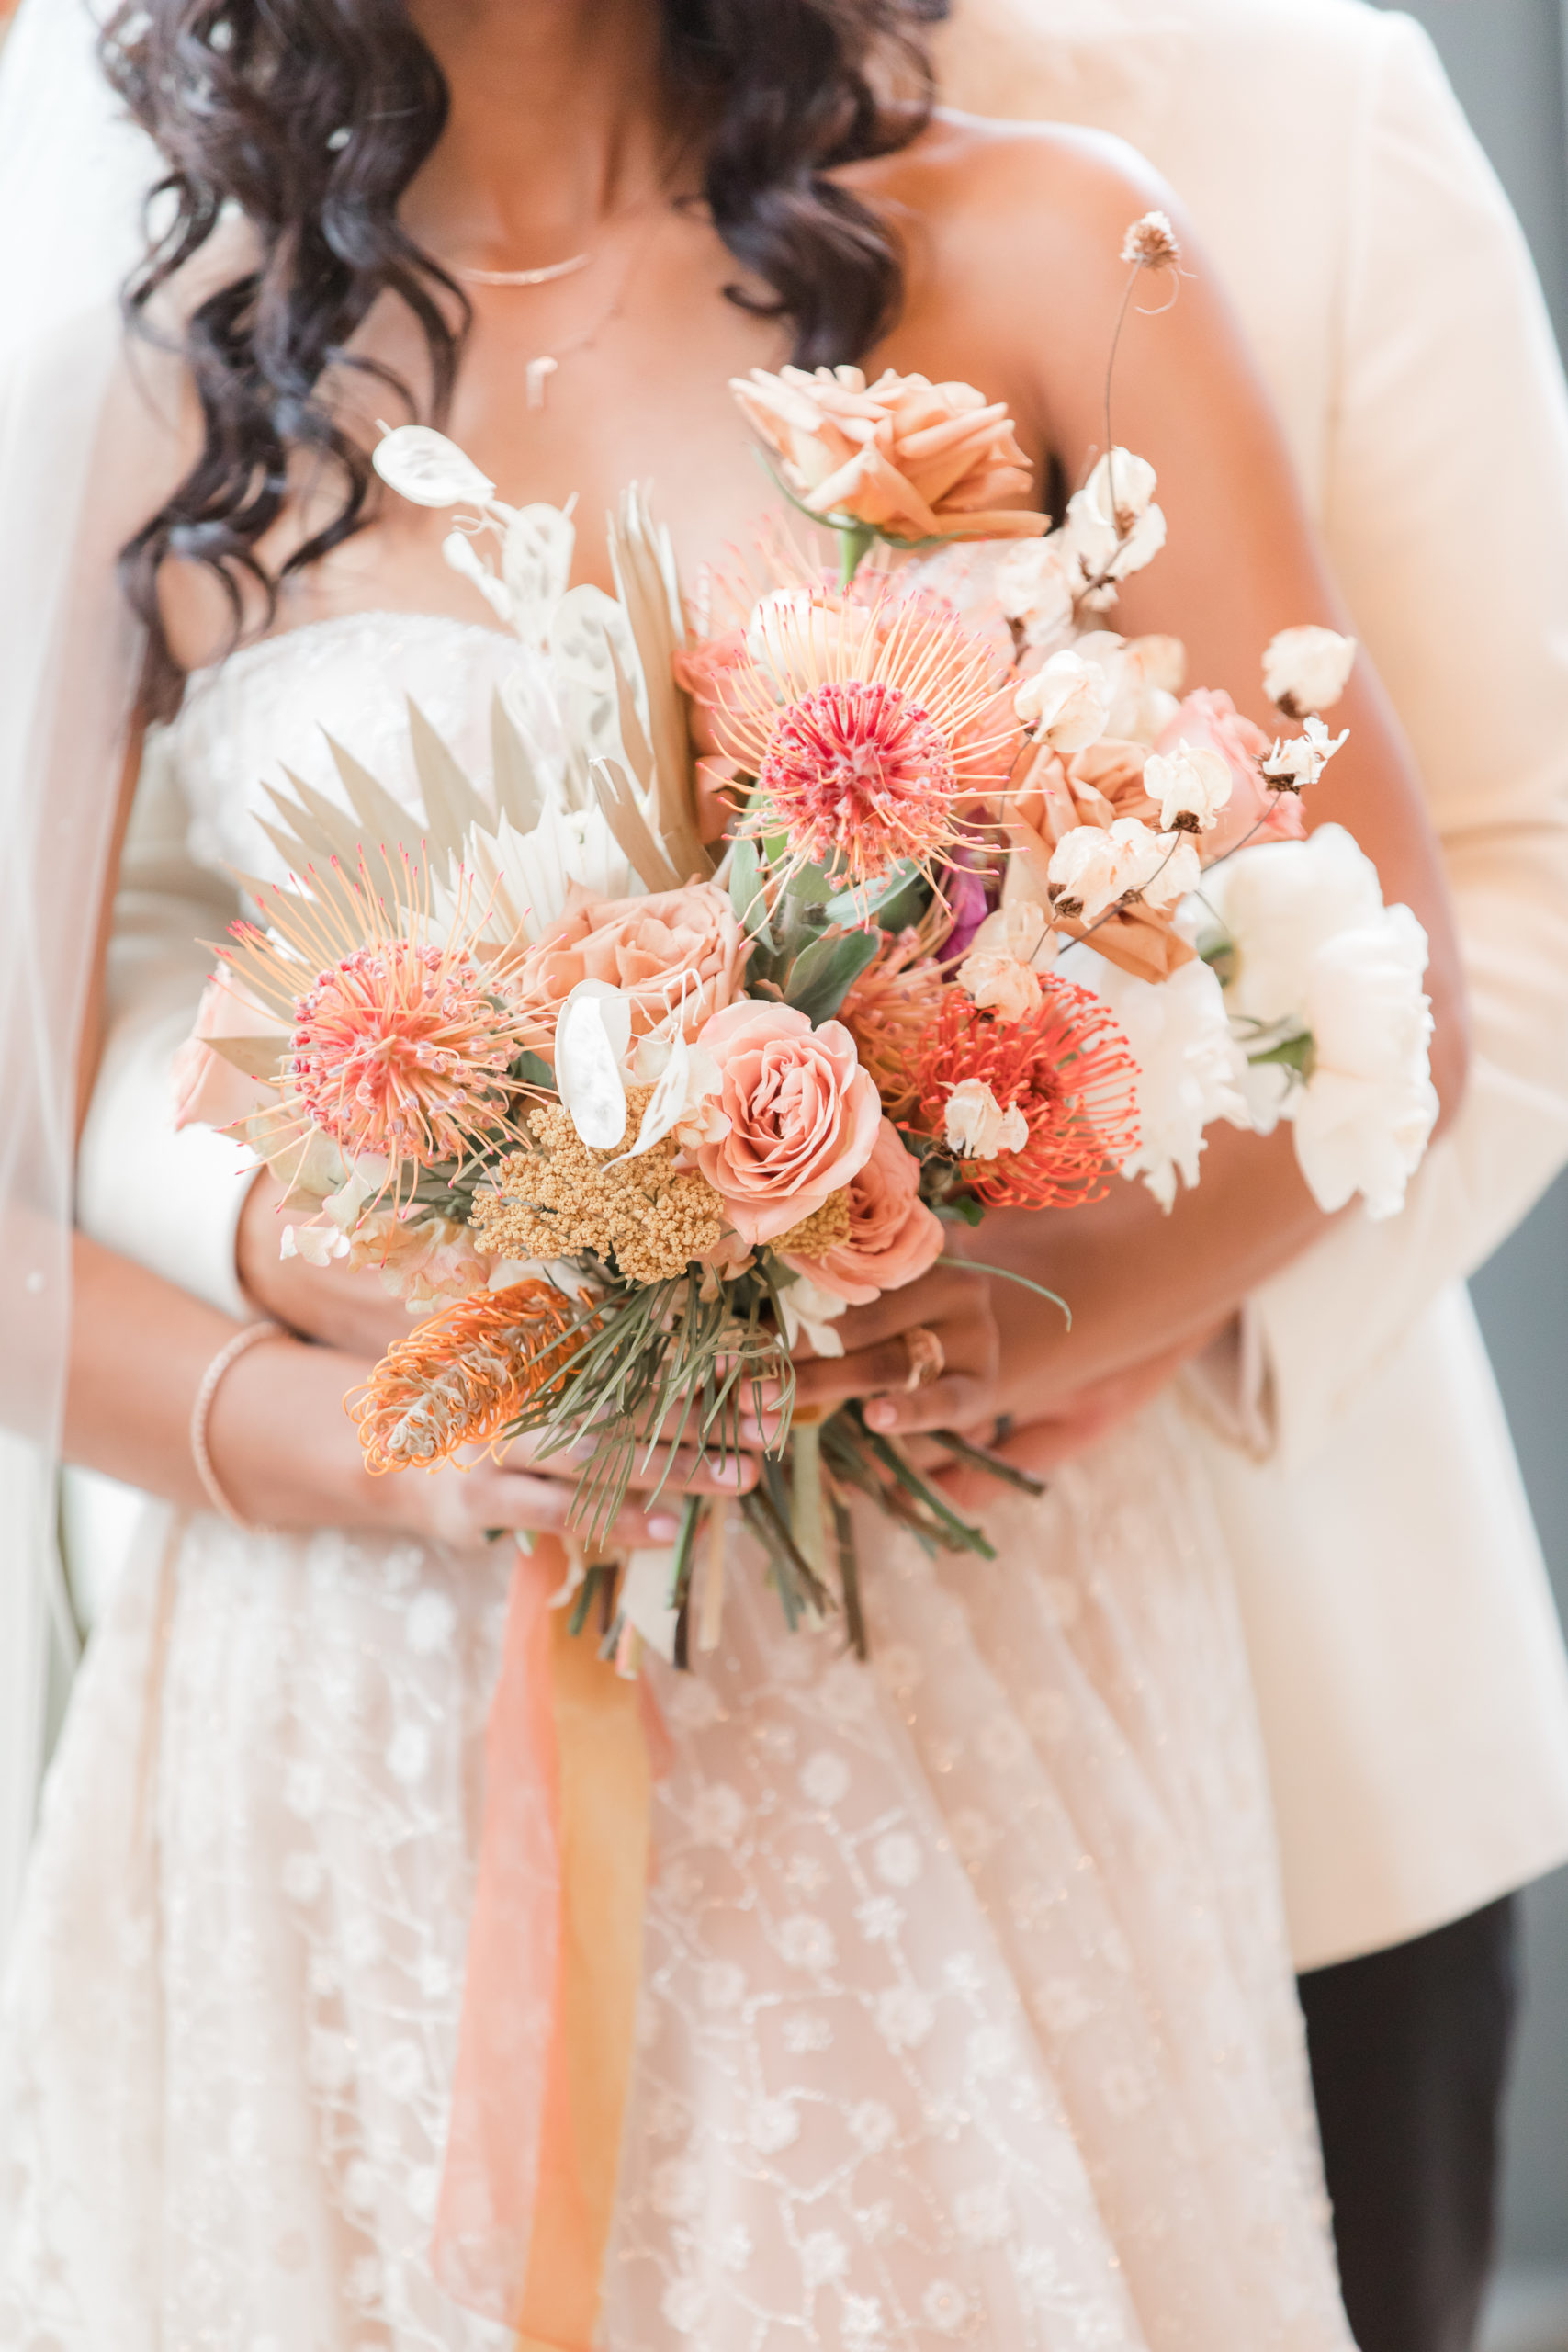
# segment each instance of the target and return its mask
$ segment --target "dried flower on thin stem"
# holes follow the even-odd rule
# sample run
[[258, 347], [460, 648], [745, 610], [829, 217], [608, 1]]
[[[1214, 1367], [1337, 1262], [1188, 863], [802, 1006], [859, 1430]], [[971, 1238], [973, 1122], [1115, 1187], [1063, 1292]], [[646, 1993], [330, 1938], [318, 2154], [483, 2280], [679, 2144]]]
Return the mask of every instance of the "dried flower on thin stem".
[[364, 1387], [347, 1400], [347, 1408], [358, 1430], [367, 1470], [377, 1476], [411, 1467], [434, 1468], [470, 1444], [494, 1447], [530, 1402], [561, 1389], [582, 1317], [571, 1300], [543, 1279], [530, 1279], [495, 1292], [480, 1292], [432, 1317], [392, 1344]]
[[960, 1162], [961, 1172], [973, 1193], [987, 1205], [1037, 1208], [1078, 1205], [1101, 1196], [1111, 1169], [1132, 1152], [1138, 1139], [1137, 1064], [1107, 1004], [1089, 991], [1047, 976], [1038, 1008], [1016, 1022], [1000, 1022], [980, 1014], [962, 989], [948, 989], [922, 1043], [916, 1066], [919, 1132], [942, 1136], [948, 1099], [956, 1087], [971, 1082], [987, 1088], [1001, 1114], [1020, 1113], [1028, 1134], [1021, 1145], [980, 1160]]
[[1128, 228], [1121, 253], [1122, 262], [1141, 270], [1155, 270], [1179, 267], [1181, 250], [1168, 217], [1163, 210], [1152, 209]]

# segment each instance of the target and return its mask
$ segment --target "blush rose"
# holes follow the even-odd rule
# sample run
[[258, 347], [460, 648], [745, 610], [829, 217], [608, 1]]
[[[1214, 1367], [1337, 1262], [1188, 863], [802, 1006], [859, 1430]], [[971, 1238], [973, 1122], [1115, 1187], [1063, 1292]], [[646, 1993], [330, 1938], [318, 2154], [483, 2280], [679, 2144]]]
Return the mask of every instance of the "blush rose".
[[849, 1183], [850, 1236], [818, 1259], [787, 1256], [785, 1261], [824, 1292], [851, 1305], [869, 1305], [884, 1291], [906, 1285], [927, 1272], [942, 1252], [944, 1238], [940, 1219], [918, 1198], [919, 1163], [905, 1147], [896, 1128], [883, 1119], [870, 1158]]
[[844, 1024], [831, 1020], [814, 1029], [806, 1015], [790, 1007], [745, 999], [716, 1013], [703, 1027], [696, 1041], [716, 1059], [720, 1074], [719, 1106], [730, 1124], [722, 1139], [701, 1145], [696, 1157], [702, 1173], [719, 1193], [732, 1227], [753, 1246], [771, 1240], [818, 1209], [866, 1166], [882, 1124], [876, 1087], [859, 1063], [853, 1038]]
[[591, 978], [624, 990], [630, 1003], [633, 1037], [648, 1034], [683, 1001], [682, 1030], [689, 1041], [710, 1015], [732, 1003], [739, 993], [748, 945], [727, 894], [709, 883], [694, 883], [676, 891], [602, 902], [559, 918], [520, 960], [513, 989], [519, 1005], [553, 1021], [572, 989]]

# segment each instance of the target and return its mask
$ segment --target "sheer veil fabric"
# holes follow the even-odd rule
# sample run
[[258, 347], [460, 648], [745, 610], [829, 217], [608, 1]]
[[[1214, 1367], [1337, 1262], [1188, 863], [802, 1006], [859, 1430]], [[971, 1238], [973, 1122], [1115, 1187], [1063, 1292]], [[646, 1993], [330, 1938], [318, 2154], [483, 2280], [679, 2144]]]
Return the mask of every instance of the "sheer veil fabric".
[[[125, 363], [116, 290], [139, 245], [141, 199], [156, 174], [153, 150], [122, 120], [94, 61], [95, 23], [81, 0], [25, 0], [0, 58], [0, 1950], [8, 1929], [30, 1830], [39, 1761], [51, 1597], [53, 1480], [68, 1329], [75, 1060], [116, 817], [121, 750], [137, 678], [138, 641], [115, 584], [113, 551], [144, 509], [168, 437]], [[54, 1592], [56, 1623], [68, 1634], [69, 1616]]]

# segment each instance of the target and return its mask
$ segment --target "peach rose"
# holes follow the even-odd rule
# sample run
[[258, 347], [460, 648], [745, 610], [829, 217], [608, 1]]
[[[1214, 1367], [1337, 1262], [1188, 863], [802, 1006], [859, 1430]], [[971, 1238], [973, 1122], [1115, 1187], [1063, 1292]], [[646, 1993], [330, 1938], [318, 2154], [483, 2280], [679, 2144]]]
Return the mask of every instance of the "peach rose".
[[784, 482], [808, 512], [825, 518], [849, 518], [896, 540], [1038, 537], [1047, 526], [1043, 514], [998, 507], [998, 502], [1029, 489], [1032, 470], [1018, 442], [1004, 403], [990, 403], [972, 386], [886, 371], [870, 387], [858, 367], [819, 368], [814, 373], [787, 366], [776, 374], [754, 368], [748, 379], [731, 379], [731, 389], [750, 423], [777, 453]]
[[1237, 710], [1230, 695], [1223, 691], [1198, 690], [1182, 701], [1159, 738], [1156, 750], [1163, 754], [1174, 751], [1183, 738], [1191, 748], [1216, 751], [1225, 761], [1232, 774], [1232, 795], [1213, 827], [1201, 837], [1201, 852], [1205, 865], [1235, 849], [1245, 837], [1256, 842], [1303, 840], [1306, 827], [1299, 794], [1269, 791], [1260, 777], [1257, 761], [1270, 749], [1269, 736]]
[[806, 1015], [785, 1005], [744, 999], [713, 1015], [696, 1040], [717, 1061], [721, 1080], [719, 1105], [731, 1125], [720, 1141], [702, 1144], [696, 1155], [701, 1172], [721, 1195], [730, 1225], [753, 1246], [770, 1240], [813, 1214], [866, 1166], [882, 1124], [880, 1102], [872, 1078], [860, 1067], [853, 1038], [842, 1023], [832, 1020], [814, 1028]]
[[175, 1129], [200, 1123], [220, 1129], [236, 1125], [276, 1096], [276, 1088], [249, 1075], [214, 1048], [212, 1040], [276, 1038], [278, 1066], [282, 1065], [289, 1034], [273, 1010], [258, 1003], [233, 979], [214, 974], [205, 985], [192, 1035], [176, 1051], [170, 1065]]
[[819, 1289], [852, 1305], [869, 1305], [884, 1291], [908, 1284], [930, 1270], [943, 1250], [942, 1224], [918, 1197], [919, 1164], [904, 1145], [891, 1123], [883, 1118], [869, 1159], [849, 1184], [850, 1237], [819, 1258], [786, 1257], [785, 1262], [812, 1281]]
[[603, 901], [558, 919], [520, 960], [513, 988], [518, 1005], [552, 1021], [572, 989], [588, 978], [602, 980], [625, 991], [631, 1002], [633, 1037], [648, 1034], [672, 1010], [683, 1004], [682, 1029], [689, 1041], [713, 1013], [731, 1004], [739, 993], [748, 946], [727, 894], [711, 883], [693, 883], [681, 889], [637, 899]]

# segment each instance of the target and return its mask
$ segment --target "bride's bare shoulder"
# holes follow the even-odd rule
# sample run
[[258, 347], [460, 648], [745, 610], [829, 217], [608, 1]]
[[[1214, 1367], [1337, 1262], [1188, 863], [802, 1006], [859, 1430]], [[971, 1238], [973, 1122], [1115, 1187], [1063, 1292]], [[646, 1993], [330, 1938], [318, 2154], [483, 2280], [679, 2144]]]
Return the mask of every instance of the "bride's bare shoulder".
[[1111, 134], [1066, 124], [1004, 122], [940, 108], [919, 138], [900, 153], [859, 168], [866, 193], [918, 223], [939, 250], [959, 254], [987, 276], [1017, 264], [1021, 256], [1117, 277], [1122, 232], [1140, 213], [1170, 201], [1168, 187], [1137, 152]]

